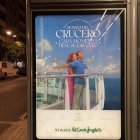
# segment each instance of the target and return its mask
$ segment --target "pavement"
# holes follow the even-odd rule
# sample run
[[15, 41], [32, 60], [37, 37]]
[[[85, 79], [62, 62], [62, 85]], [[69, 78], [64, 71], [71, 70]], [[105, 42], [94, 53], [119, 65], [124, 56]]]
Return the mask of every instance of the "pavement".
[[0, 137], [0, 140], [27, 140], [28, 139], [27, 136], [27, 124], [28, 126], [27, 122], [27, 118], [26, 118], [19, 120], [13, 123]]

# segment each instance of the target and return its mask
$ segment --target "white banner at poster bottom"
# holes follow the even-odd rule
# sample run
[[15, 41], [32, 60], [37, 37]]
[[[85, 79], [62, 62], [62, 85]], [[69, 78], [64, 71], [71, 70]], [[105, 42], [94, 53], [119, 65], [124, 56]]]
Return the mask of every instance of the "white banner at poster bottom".
[[121, 135], [121, 111], [119, 110], [100, 110], [102, 111], [96, 110], [77, 110], [79, 111], [73, 110], [68, 110], [70, 111], [64, 110], [39, 110], [39, 108], [36, 112], [36, 135], [38, 139], [116, 139], [120, 139]]

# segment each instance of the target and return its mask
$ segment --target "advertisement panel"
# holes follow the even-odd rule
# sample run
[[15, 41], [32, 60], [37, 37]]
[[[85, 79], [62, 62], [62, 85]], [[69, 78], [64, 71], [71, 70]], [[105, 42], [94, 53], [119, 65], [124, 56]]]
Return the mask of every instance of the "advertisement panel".
[[40, 139], [116, 139], [124, 140], [124, 110], [124, 53], [125, 46], [124, 45], [124, 16], [125, 12], [124, 9], [118, 9], [114, 10], [103, 9], [101, 10], [94, 10], [86, 12], [64, 12], [55, 12], [51, 11], [36, 13], [33, 17], [34, 23], [33, 28], [34, 32], [33, 39], [34, 58], [33, 73], [34, 88], [33, 93], [33, 105], [35, 109], [33, 110], [35, 125], [34, 136]]

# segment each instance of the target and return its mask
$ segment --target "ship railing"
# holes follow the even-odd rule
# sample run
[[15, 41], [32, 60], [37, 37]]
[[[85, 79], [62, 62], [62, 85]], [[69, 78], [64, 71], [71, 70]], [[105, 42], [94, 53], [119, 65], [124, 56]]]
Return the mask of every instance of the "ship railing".
[[[37, 89], [41, 88], [41, 85], [38, 85], [38, 81], [40, 81], [40, 79], [43, 79], [44, 84], [43, 85], [44, 88], [42, 92], [44, 95], [44, 101], [47, 106], [44, 107], [47, 109], [51, 108], [51, 109], [55, 108], [55, 110], [60, 103], [64, 105], [63, 106], [62, 108], [66, 110], [70, 110], [71, 109], [70, 102], [69, 90], [68, 81], [68, 77], [84, 77], [85, 81], [85, 94], [83, 94], [82, 109], [86, 110], [95, 109], [102, 110], [104, 107], [105, 96], [104, 81], [103, 74], [97, 74], [93, 73], [95, 74], [80, 74], [76, 75], [76, 74], [71, 75], [65, 74], [59, 74], [41, 75], [37, 75], [36, 78], [36, 83]], [[49, 84], [51, 85], [51, 84], [53, 85], [50, 92], [52, 92], [53, 96], [57, 95], [57, 102], [54, 101], [54, 104], [52, 101], [52, 104], [48, 105], [47, 104]], [[91, 100], [91, 96], [90, 85], [93, 84], [94, 84], [95, 90], [92, 92], [95, 92], [94, 98], [94, 106], [92, 106]], [[56, 82], [57, 77], [58, 78], [64, 79], [64, 83], [62, 83], [62, 80], [59, 80], [59, 82]], [[94, 78], [94, 83], [89, 82], [90, 78]], [[53, 83], [48, 83], [48, 80], [50, 80], [53, 79], [52, 82]], [[62, 91], [62, 87], [64, 87], [64, 88]], [[57, 84], [57, 88], [56, 90], [56, 86]], [[46, 83], [44, 82], [45, 80], [46, 82]], [[64, 94], [65, 92], [65, 96]], [[57, 94], [58, 93], [60, 94]], [[93, 96], [92, 97], [93, 99]], [[41, 100], [41, 97], [40, 98]]]

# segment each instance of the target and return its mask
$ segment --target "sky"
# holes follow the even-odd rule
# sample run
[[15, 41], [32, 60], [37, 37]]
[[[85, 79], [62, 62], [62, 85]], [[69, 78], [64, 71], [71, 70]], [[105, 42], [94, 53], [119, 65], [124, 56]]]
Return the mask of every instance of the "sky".
[[122, 11], [117, 12], [117, 14], [108, 14], [108, 11], [103, 11], [102, 14], [78, 15], [39, 15], [36, 17], [35, 24], [36, 48], [36, 58], [45, 57], [45, 65], [52, 66], [61, 65], [65, 63], [67, 58], [70, 53], [80, 51], [84, 52], [84, 63], [89, 67], [88, 72], [93, 73], [103, 73], [107, 77], [115, 78], [114, 77], [120, 78], [120, 67], [121, 63], [120, 59], [121, 53], [121, 43], [120, 28], [121, 30], [120, 16], [122, 13]]

